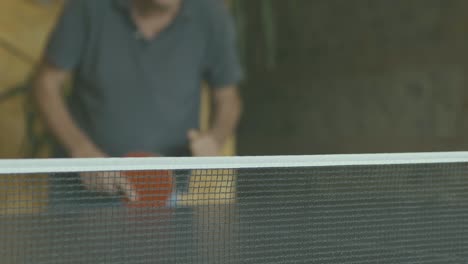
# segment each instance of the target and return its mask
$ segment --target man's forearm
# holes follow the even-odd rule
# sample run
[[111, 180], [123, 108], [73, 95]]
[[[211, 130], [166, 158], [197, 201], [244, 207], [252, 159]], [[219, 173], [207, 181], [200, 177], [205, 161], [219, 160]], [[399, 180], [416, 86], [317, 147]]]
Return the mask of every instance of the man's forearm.
[[61, 86], [63, 85], [65, 78], [54, 73], [50, 73], [51, 70], [44, 70], [39, 72], [34, 81], [34, 95], [40, 112], [49, 130], [66, 150], [70, 156], [75, 157], [85, 156], [79, 152], [86, 152], [85, 149], [93, 148], [93, 145], [83, 131], [81, 131], [75, 123], [65, 104], [61, 91]]
[[215, 107], [213, 123], [211, 128], [211, 132], [218, 142], [222, 145], [232, 136], [233, 136], [238, 125], [241, 116], [242, 110], [242, 103], [237, 91], [235, 87], [227, 88], [226, 87], [226, 91], [218, 92], [215, 96]]

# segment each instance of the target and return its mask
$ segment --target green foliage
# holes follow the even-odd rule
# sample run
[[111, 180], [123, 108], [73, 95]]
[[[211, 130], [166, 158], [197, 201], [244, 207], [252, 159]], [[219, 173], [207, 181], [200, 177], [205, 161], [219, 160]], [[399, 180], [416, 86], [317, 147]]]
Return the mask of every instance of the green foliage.
[[274, 10], [272, 4], [272, 0], [262, 0], [261, 4], [261, 19], [265, 40], [266, 59], [265, 64], [268, 69], [273, 69], [276, 65], [276, 23], [274, 15]]
[[236, 22], [241, 57], [244, 65], [247, 63], [247, 50], [249, 39], [249, 33], [248, 28], [249, 22], [248, 9], [252, 7], [255, 4], [259, 4], [260, 13], [258, 15], [259, 21], [249, 21], [252, 22], [259, 22], [261, 26], [261, 35], [263, 38], [264, 47], [261, 47], [264, 52], [264, 61], [261, 62], [266, 69], [270, 70], [275, 68], [277, 63], [277, 25], [273, 0], [260, 0], [260, 2], [255, 3], [250, 0], [233, 0], [233, 12]]
[[246, 9], [244, 1], [240, 0], [236, 0], [233, 2], [232, 9], [235, 19], [237, 32], [237, 36], [238, 40], [241, 59], [241, 61], [245, 64], [247, 60], [247, 51], [246, 53], [247, 45], [247, 27], [248, 23], [247, 22], [247, 18]]

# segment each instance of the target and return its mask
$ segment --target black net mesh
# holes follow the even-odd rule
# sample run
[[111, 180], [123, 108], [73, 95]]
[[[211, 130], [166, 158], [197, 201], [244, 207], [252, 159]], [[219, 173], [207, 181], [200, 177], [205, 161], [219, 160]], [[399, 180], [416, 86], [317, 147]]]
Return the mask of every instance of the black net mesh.
[[[1, 263], [195, 263], [464, 263], [468, 263], [468, 163], [436, 163], [428, 164], [263, 168], [259, 169], [232, 169], [122, 172], [24, 174], [0, 175], [0, 249]], [[125, 184], [135, 188], [125, 191]]]

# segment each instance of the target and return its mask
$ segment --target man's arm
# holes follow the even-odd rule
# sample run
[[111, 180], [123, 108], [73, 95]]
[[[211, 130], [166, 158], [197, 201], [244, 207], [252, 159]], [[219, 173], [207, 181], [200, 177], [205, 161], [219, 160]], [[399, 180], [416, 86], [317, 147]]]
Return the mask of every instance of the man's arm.
[[[76, 124], [66, 106], [62, 94], [62, 87], [69, 76], [69, 72], [56, 67], [49, 63], [43, 62], [40, 66], [35, 76], [33, 83], [33, 94], [39, 110], [49, 129], [59, 142], [68, 152], [70, 157], [77, 158], [100, 157], [106, 157], [106, 154], [99, 149]], [[104, 173], [80, 173], [81, 180], [88, 189], [114, 194], [122, 191], [132, 202], [138, 199], [136, 192], [126, 178], [119, 175]]]
[[224, 145], [229, 138], [234, 135], [241, 115], [242, 109], [242, 103], [239, 94], [237, 86], [231, 86], [215, 90], [214, 95], [214, 100], [215, 106], [214, 113], [214, 117], [212, 126], [210, 130], [213, 135], [219, 144]]
[[215, 156], [221, 154], [221, 149], [224, 145], [229, 137], [233, 135], [240, 118], [242, 105], [237, 86], [243, 78], [243, 74], [237, 52], [235, 33], [234, 22], [226, 7], [222, 1], [211, 1], [213, 2], [208, 9], [208, 16], [212, 19], [209, 24], [208, 29], [210, 33], [209, 44], [207, 50], [206, 63], [206, 68], [204, 74], [204, 79], [212, 89], [214, 102], [213, 121], [211, 128], [208, 132], [201, 134], [196, 131], [189, 132], [189, 137], [191, 149], [194, 156]]
[[62, 93], [62, 88], [70, 73], [55, 66], [45, 61], [40, 65], [33, 82], [33, 93], [40, 112], [48, 128], [58, 141], [65, 149], [71, 157], [75, 158], [90, 157], [106, 157], [105, 153], [98, 149], [95, 145], [79, 127], [75, 123], [65, 104]]
[[214, 107], [213, 122], [210, 130], [204, 133], [201, 133], [197, 131], [190, 131], [188, 137], [189, 135], [191, 149], [194, 156], [217, 156], [221, 154], [222, 148], [228, 139], [235, 134], [235, 131], [239, 122], [242, 110], [242, 102], [236, 85], [230, 86], [214, 90]]

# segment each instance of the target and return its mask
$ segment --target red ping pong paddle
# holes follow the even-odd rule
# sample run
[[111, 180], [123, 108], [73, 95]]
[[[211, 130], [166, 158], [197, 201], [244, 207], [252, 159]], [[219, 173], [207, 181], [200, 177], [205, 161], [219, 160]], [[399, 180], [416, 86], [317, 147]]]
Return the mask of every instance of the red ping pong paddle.
[[[167, 170], [147, 170], [143, 171], [127, 171], [122, 174], [128, 178], [130, 183], [133, 185], [138, 196], [138, 200], [135, 202], [129, 202], [127, 198], [126, 202], [127, 206], [135, 208], [154, 207], [165, 207], [172, 193], [173, 187], [173, 176], [171, 171]], [[126, 157], [140, 158], [141, 157], [159, 157], [156, 154], [144, 152], [133, 152], [126, 155]]]

